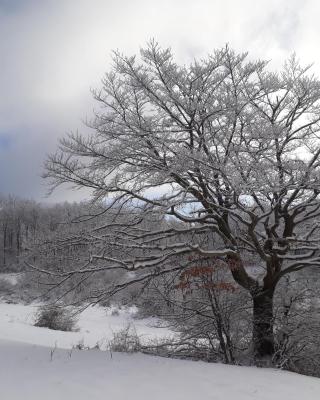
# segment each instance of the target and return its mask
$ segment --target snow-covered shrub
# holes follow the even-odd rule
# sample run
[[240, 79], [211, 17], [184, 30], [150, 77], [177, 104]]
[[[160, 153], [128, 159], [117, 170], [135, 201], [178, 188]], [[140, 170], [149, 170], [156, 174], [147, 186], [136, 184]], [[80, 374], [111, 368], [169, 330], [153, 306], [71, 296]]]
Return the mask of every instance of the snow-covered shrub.
[[111, 310], [111, 316], [119, 316], [120, 314], [119, 309], [115, 308]]
[[129, 323], [125, 328], [114, 333], [112, 338], [109, 343], [109, 347], [110, 351], [119, 352], [125, 352], [129, 353], [141, 351], [141, 345], [139, 337], [134, 327]]
[[40, 308], [36, 317], [36, 321], [34, 325], [38, 327], [45, 327], [54, 330], [68, 331], [72, 331], [76, 330], [76, 324], [77, 320], [74, 314], [74, 310], [68, 309], [68, 308], [55, 305], [45, 305]]
[[[179, 334], [180, 338], [173, 346], [169, 346], [165, 351], [175, 357], [198, 359], [209, 361], [218, 361], [228, 363], [239, 363], [249, 351], [251, 335], [250, 314], [250, 299], [241, 288], [233, 284], [229, 272], [221, 265], [213, 265], [205, 263], [198, 262], [178, 274], [162, 276], [154, 280], [144, 291], [139, 303], [139, 317], [155, 316], [165, 321], [166, 325]], [[244, 361], [250, 364], [249, 360]]]

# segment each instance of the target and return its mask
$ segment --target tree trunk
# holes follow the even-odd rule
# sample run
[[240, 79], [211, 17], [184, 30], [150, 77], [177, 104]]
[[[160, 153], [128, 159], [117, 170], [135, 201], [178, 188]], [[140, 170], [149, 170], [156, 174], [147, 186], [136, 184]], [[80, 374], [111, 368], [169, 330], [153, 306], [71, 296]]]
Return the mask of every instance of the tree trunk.
[[273, 322], [273, 291], [267, 294], [257, 295], [253, 296], [253, 340], [254, 356], [256, 361], [262, 360], [270, 358], [274, 355], [275, 347], [274, 343]]

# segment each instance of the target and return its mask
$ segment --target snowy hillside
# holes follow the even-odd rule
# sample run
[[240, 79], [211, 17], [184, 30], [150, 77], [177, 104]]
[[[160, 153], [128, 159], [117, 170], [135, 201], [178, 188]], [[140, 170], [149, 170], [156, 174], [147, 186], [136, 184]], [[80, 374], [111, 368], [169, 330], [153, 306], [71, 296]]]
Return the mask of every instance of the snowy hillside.
[[134, 324], [137, 333], [146, 340], [151, 337], [170, 336], [170, 331], [153, 327], [155, 320], [138, 320], [133, 318], [134, 310], [121, 310], [118, 315], [112, 315], [112, 309], [107, 314], [102, 308], [89, 308], [81, 316], [78, 323], [79, 332], [60, 332], [32, 326], [36, 307], [2, 303], [0, 307], [0, 370], [1, 400], [49, 400], [53, 399], [68, 400], [125, 400], [129, 398], [133, 400], [151, 399], [156, 400], [210, 400], [246, 400], [250, 399], [265, 400], [315, 400], [320, 398], [320, 380], [291, 373], [276, 370], [229, 366], [217, 364], [168, 359], [140, 354], [126, 354], [95, 350], [71, 350], [73, 346], [82, 341], [86, 346], [93, 346], [98, 342], [103, 346], [112, 335], [129, 323]]
[[106, 400], [141, 400], [145, 399], [160, 400], [235, 400], [247, 400], [251, 399], [264, 400], [315, 400], [320, 398], [320, 380], [280, 371], [222, 365], [161, 358], [138, 354], [112, 354], [96, 350], [82, 351], [55, 350], [52, 356], [49, 348], [1, 340], [0, 345], [1, 358], [0, 367], [1, 400], [54, 400]]
[[104, 349], [115, 333], [125, 328], [130, 325], [134, 331], [138, 334], [142, 341], [148, 342], [151, 338], [158, 338], [171, 337], [172, 333], [168, 329], [156, 327], [160, 323], [155, 319], [134, 319], [136, 310], [132, 307], [128, 309], [116, 310], [116, 313], [112, 308], [107, 310], [100, 307], [89, 307], [80, 314], [77, 324], [78, 332], [66, 332], [50, 330], [45, 328], [40, 328], [33, 326], [34, 321], [38, 308], [36, 305], [29, 305], [0, 303], [0, 339], [11, 340], [44, 346], [52, 347], [56, 346], [60, 348], [69, 349], [81, 342], [85, 347], [93, 347], [98, 344], [100, 348]]

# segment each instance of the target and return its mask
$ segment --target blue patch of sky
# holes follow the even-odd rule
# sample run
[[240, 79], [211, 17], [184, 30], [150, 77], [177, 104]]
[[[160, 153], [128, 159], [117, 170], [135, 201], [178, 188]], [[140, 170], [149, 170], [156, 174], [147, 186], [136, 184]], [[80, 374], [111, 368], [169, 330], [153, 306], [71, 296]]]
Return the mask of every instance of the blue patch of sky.
[[12, 142], [13, 141], [11, 136], [2, 134], [0, 134], [0, 150], [9, 148]]
[[7, 14], [13, 13], [22, 8], [26, 7], [31, 4], [29, 3], [32, 1], [28, 0], [0, 0], [0, 12]]

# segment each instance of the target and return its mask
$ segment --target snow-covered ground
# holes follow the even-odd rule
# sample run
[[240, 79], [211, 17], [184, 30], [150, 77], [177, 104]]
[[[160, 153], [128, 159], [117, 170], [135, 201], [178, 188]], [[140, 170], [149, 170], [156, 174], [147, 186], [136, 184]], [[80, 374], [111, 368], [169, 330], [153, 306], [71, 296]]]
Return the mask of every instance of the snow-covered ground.
[[153, 318], [143, 319], [134, 319], [136, 311], [134, 307], [117, 310], [117, 315], [113, 315], [114, 308], [107, 309], [100, 307], [89, 307], [80, 314], [77, 324], [78, 332], [65, 332], [52, 330], [33, 326], [38, 307], [37, 305], [29, 305], [0, 303], [0, 338], [20, 342], [58, 348], [69, 349], [81, 343], [86, 347], [92, 348], [98, 344], [100, 348], [105, 349], [108, 343], [113, 337], [114, 334], [125, 328], [129, 325], [132, 332], [136, 332], [142, 342], [146, 343], [150, 340], [170, 337], [174, 334], [165, 328], [159, 328], [159, 321]]
[[13, 285], [15, 285], [17, 284], [19, 280], [22, 275], [22, 273], [1, 273], [0, 276], [0, 280], [4, 280]]
[[45, 328], [37, 328], [32, 325], [37, 307], [1, 303], [0, 308], [0, 400], [7, 400], [106, 400], [142, 400], [146, 399], [159, 400], [235, 400], [302, 400], [318, 400], [320, 396], [320, 379], [312, 378], [277, 370], [230, 366], [189, 361], [168, 359], [140, 354], [123, 354], [97, 350], [76, 350], [71, 347], [82, 341], [87, 346], [93, 346], [98, 342], [102, 345], [112, 338], [113, 333], [123, 328], [129, 323], [134, 324], [137, 333], [145, 340], [156, 337], [171, 336], [171, 332], [164, 328], [155, 328], [156, 320], [149, 319], [139, 320], [133, 318], [134, 309], [120, 310], [119, 315], [112, 315], [112, 309], [107, 314], [105, 309], [97, 307], [90, 307], [79, 317], [79, 332], [69, 332], [51, 331]]
[[138, 354], [112, 354], [96, 350], [80, 351], [57, 350], [52, 354], [49, 348], [14, 342], [0, 341], [0, 379], [2, 400], [105, 400], [142, 400], [146, 399], [159, 400], [247, 400], [251, 399], [264, 400], [318, 400], [320, 393], [320, 380], [295, 374], [275, 370], [228, 366], [162, 358]]

